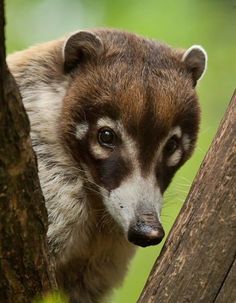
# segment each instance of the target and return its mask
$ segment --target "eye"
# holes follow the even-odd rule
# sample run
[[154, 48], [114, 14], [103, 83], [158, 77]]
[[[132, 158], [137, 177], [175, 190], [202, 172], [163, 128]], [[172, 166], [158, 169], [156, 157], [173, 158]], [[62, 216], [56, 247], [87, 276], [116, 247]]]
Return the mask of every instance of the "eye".
[[179, 147], [179, 140], [177, 136], [175, 135], [171, 137], [167, 142], [165, 146], [165, 152], [169, 155], [173, 154]]
[[115, 132], [111, 129], [107, 127], [104, 127], [98, 131], [98, 141], [101, 146], [104, 146], [112, 148], [115, 146], [116, 136]]

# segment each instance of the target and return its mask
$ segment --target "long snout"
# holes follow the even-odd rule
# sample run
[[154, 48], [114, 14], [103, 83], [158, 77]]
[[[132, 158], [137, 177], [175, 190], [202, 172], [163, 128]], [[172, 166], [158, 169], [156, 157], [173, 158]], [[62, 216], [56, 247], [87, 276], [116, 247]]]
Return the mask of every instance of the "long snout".
[[135, 220], [131, 223], [128, 232], [128, 240], [132, 243], [139, 246], [144, 247], [152, 245], [156, 245], [160, 243], [164, 237], [165, 233], [163, 228], [161, 224], [156, 215], [152, 214], [145, 214], [141, 216], [140, 216]]

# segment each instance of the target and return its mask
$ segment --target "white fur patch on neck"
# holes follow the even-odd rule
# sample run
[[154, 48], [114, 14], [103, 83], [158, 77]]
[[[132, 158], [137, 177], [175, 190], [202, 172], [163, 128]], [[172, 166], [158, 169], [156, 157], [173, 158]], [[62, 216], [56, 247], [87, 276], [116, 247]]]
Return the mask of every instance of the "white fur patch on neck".
[[86, 122], [80, 122], [82, 123], [78, 123], [76, 126], [76, 131], [75, 135], [78, 140], [82, 140], [84, 138], [88, 131], [89, 127], [88, 123]]

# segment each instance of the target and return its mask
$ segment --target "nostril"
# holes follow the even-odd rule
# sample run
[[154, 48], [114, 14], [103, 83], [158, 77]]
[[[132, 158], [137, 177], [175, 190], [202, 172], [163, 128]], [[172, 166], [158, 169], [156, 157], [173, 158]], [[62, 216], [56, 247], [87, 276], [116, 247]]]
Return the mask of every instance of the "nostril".
[[143, 221], [141, 225], [139, 220], [137, 222], [131, 225], [128, 232], [128, 240], [134, 244], [140, 246], [144, 247], [152, 245], [156, 245], [160, 243], [164, 237], [165, 235], [164, 231], [159, 221], [157, 222], [153, 222], [153, 225], [146, 225]]
[[149, 238], [152, 239], [159, 238], [160, 240], [161, 241], [164, 237], [165, 234], [163, 228], [160, 228], [156, 230], [151, 230], [149, 234], [148, 235]]

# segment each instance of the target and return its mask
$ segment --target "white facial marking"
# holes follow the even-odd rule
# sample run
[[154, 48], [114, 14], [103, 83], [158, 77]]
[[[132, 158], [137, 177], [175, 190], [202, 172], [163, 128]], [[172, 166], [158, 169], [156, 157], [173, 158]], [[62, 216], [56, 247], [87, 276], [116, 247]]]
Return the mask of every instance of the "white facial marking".
[[162, 196], [159, 187], [158, 187], [154, 169], [155, 169], [155, 165], [151, 166], [149, 175], [146, 177], [142, 176], [141, 170], [138, 158], [138, 148], [136, 143], [127, 133], [121, 123], [118, 123], [119, 131], [123, 141], [124, 147], [122, 157], [133, 165], [133, 170], [130, 176], [124, 179], [119, 187], [111, 191], [109, 195], [105, 189], [103, 193], [104, 201], [107, 209], [113, 217], [123, 229], [126, 234], [132, 221], [137, 219], [142, 212], [152, 212], [160, 219], [160, 215], [162, 203]]
[[112, 129], [116, 128], [116, 121], [113, 120], [108, 117], [103, 117], [99, 119], [98, 119], [97, 123], [97, 127], [100, 128], [104, 127], [108, 127]]
[[76, 125], [76, 138], [80, 140], [83, 139], [88, 131], [89, 127], [87, 122], [83, 122]]
[[[169, 158], [167, 161], [167, 166], [174, 166], [178, 164], [181, 158], [182, 154], [182, 153], [181, 149], [177, 149]], [[164, 141], [164, 144], [166, 144], [166, 143], [172, 136], [176, 136], [180, 139], [182, 135], [182, 131], [180, 127], [181, 126], [176, 126], [170, 131], [168, 136], [167, 137]]]
[[168, 139], [173, 136], [175, 135], [179, 138], [181, 138], [182, 132], [181, 128], [179, 127], [181, 126], [176, 126], [178, 127], [173, 128], [170, 132], [167, 139]]
[[128, 231], [130, 224], [133, 220], [136, 220], [141, 213], [140, 210], [142, 210], [145, 212], [152, 212], [157, 215], [160, 221], [160, 215], [162, 203], [162, 196], [159, 188], [156, 183], [155, 176], [154, 174], [150, 174], [148, 177], [144, 178], [141, 176], [138, 170], [135, 170], [133, 174], [127, 179], [125, 179], [119, 187], [111, 191], [109, 197], [104, 201], [108, 210], [116, 221], [122, 226], [125, 232], [129, 232]]
[[169, 158], [167, 161], [167, 166], [174, 166], [178, 164], [181, 158], [182, 154], [182, 153], [181, 149], [177, 149]]
[[190, 139], [188, 135], [186, 134], [184, 134], [182, 140], [184, 150], [187, 151], [190, 147]]
[[[119, 120], [115, 120], [115, 121], [108, 117], [103, 117], [97, 120], [97, 128], [100, 129], [104, 127], [108, 127], [112, 129], [117, 135], [122, 137], [123, 143], [125, 144], [129, 141], [125, 134], [124, 128], [122, 124]], [[99, 143], [95, 143], [90, 146], [91, 151], [95, 157], [96, 157], [99, 159], [106, 159], [110, 154], [111, 150], [109, 150], [99, 145]]]
[[[122, 139], [122, 145], [121, 154], [123, 159], [132, 164], [133, 169], [129, 176], [122, 181], [119, 187], [109, 192], [106, 189], [102, 190], [102, 194], [104, 198], [104, 203], [107, 209], [112, 216], [123, 229], [126, 235], [128, 231], [131, 223], [139, 217], [144, 212], [150, 212], [157, 216], [160, 221], [160, 216], [162, 205], [162, 195], [156, 179], [156, 173], [155, 173], [157, 162], [162, 158], [162, 151], [166, 143], [172, 136], [177, 136], [180, 140], [182, 136], [182, 131], [180, 126], [175, 127], [170, 131], [168, 135], [161, 143], [153, 158], [149, 173], [146, 177], [143, 177], [139, 161], [139, 148], [136, 142], [127, 133], [124, 127], [120, 121], [113, 121], [109, 118], [102, 118], [97, 122], [100, 127], [108, 126], [115, 130]], [[167, 162], [167, 166], [172, 166], [177, 165], [181, 158], [182, 154], [182, 150], [178, 149], [170, 157]]]
[[[93, 155], [98, 159], [104, 159], [108, 158], [111, 152], [112, 151], [108, 149], [103, 147], [96, 141], [90, 145], [90, 150]], [[100, 129], [104, 127], [108, 127], [116, 131], [117, 125], [117, 121], [114, 121], [108, 117], [103, 117], [97, 120], [97, 128]]]
[[93, 155], [98, 159], [105, 159], [109, 157], [111, 150], [110, 150], [99, 145], [99, 143], [95, 143], [90, 145], [90, 150]]

